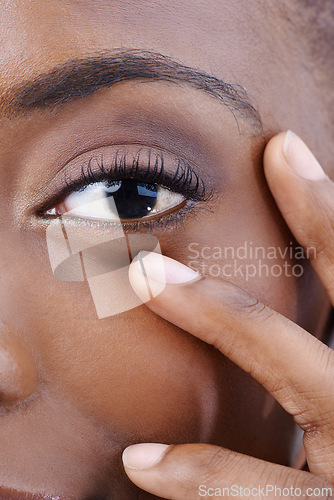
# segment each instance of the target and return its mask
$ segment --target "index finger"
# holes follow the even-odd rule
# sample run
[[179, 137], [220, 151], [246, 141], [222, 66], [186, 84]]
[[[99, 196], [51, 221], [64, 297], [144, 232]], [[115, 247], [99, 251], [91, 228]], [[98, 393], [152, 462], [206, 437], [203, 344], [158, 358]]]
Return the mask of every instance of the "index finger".
[[[153, 253], [141, 252], [136, 260], [130, 265], [130, 281], [137, 295], [146, 299], [146, 277], [149, 276], [151, 285], [154, 280], [167, 281], [164, 291], [148, 302], [147, 306], [156, 313], [177, 326], [206, 342], [213, 345], [262, 384], [291, 415], [302, 429], [311, 433], [315, 430], [326, 429], [326, 451], [330, 445], [334, 454], [334, 427], [333, 423], [334, 403], [334, 352], [300, 327], [255, 299], [235, 285], [224, 280], [209, 278], [202, 278], [196, 273], [185, 266], [163, 255], [165, 277], [160, 274], [161, 256]], [[333, 464], [329, 464], [326, 472], [334, 478]], [[146, 276], [141, 272], [145, 269]]]

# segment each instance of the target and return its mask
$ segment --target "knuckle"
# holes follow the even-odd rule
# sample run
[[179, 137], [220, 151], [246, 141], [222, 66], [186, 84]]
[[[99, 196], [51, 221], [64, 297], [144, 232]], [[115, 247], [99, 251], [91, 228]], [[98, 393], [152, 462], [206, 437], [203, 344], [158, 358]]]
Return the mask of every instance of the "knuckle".
[[246, 315], [248, 317], [252, 317], [261, 323], [265, 323], [269, 321], [278, 314], [267, 306], [258, 300], [253, 298], [249, 297], [247, 303], [246, 301], [242, 304], [239, 305], [239, 310], [242, 315]]
[[233, 481], [233, 478], [237, 478], [240, 470], [240, 466], [242, 465], [242, 458], [239, 457], [232, 452], [223, 448], [219, 448], [214, 452], [211, 451], [210, 456], [205, 458], [205, 463], [202, 470], [205, 470], [204, 479], [207, 483], [207, 484], [218, 485], [222, 482], [222, 473], [226, 479], [226, 477]]
[[[225, 311], [230, 313], [234, 320], [238, 318], [241, 320], [248, 319], [251, 315], [256, 319], [258, 318], [263, 321], [268, 320], [272, 317], [278, 314], [269, 307], [254, 297], [250, 295], [243, 289], [233, 283], [221, 281], [219, 285], [219, 289], [216, 288], [216, 282], [212, 281], [211, 283], [213, 291], [211, 290], [212, 294], [211, 296], [213, 304], [218, 303], [225, 309]], [[211, 307], [210, 314], [214, 315]]]
[[216, 483], [218, 480], [228, 461], [227, 460], [226, 452], [223, 448], [219, 448], [213, 453], [211, 453], [206, 462], [206, 479], [212, 481], [210, 482]]
[[327, 409], [323, 408], [321, 412], [319, 412], [319, 408], [321, 408], [322, 403], [320, 399], [318, 398], [313, 401], [309, 401], [309, 406], [305, 409], [294, 413], [294, 419], [298, 426], [305, 432], [304, 436], [304, 440], [312, 442], [314, 440], [318, 439], [318, 437], [322, 435], [324, 431], [332, 430], [333, 424], [333, 408]]

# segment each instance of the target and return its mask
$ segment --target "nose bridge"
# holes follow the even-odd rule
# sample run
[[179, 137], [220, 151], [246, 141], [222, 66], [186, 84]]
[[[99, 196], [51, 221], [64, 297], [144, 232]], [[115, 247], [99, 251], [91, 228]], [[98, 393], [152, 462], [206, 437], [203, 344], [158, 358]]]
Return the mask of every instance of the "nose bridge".
[[35, 391], [38, 384], [38, 375], [35, 362], [33, 356], [32, 351], [15, 329], [8, 324], [0, 322], [0, 404], [16, 403], [28, 399]]

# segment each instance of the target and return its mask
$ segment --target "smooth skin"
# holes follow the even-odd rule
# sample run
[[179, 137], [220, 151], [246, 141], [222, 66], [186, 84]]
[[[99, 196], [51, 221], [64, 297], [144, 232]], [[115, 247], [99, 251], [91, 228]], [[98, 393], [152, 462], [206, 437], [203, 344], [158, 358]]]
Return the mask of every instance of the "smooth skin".
[[[201, 444], [171, 445], [167, 447], [141, 444], [124, 450], [123, 458], [125, 469], [130, 479], [140, 487], [163, 498], [177, 500], [203, 497], [205, 490], [213, 495], [233, 485], [253, 490], [249, 498], [257, 498], [258, 488], [273, 485], [285, 492], [282, 496], [290, 498], [300, 491], [309, 498], [334, 498], [334, 355], [331, 349], [294, 323], [228, 281], [188, 275], [187, 282], [177, 285], [175, 278], [181, 283], [183, 269], [175, 262], [167, 258], [165, 263], [166, 273], [166, 287], [162, 293], [145, 304], [155, 313], [198, 338], [215, 347], [258, 381], [282, 406], [291, 415], [304, 433], [303, 442], [309, 473], [260, 460], [219, 447]], [[304, 248], [313, 247], [317, 249], [310, 259], [334, 306], [333, 260], [333, 246], [334, 184], [324, 173], [316, 160], [300, 139], [290, 133], [277, 135], [269, 143], [264, 154], [264, 168], [267, 182], [284, 218], [299, 242]], [[141, 297], [146, 284], [138, 264], [133, 262], [131, 272], [131, 283]], [[155, 257], [151, 254], [143, 258], [146, 274], [157, 280], [164, 278], [154, 266]]]

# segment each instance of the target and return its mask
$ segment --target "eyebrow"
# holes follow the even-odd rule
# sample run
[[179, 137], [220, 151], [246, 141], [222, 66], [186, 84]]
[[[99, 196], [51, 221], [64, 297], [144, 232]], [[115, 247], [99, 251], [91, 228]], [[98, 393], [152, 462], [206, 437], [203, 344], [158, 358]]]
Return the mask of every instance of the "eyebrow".
[[73, 101], [87, 97], [104, 88], [111, 87], [118, 83], [132, 80], [169, 82], [179, 85], [186, 84], [204, 92], [217, 99], [231, 111], [239, 127], [238, 116], [251, 122], [256, 132], [262, 131], [262, 123], [259, 113], [252, 103], [245, 89], [239, 84], [226, 83], [216, 77], [176, 61], [167, 56], [150, 51], [117, 49], [110, 53], [104, 53], [91, 57], [73, 59], [37, 76], [33, 80], [23, 82], [9, 89], [0, 96], [0, 114], [7, 117], [12, 118], [36, 111], [48, 111], [56, 109]]

